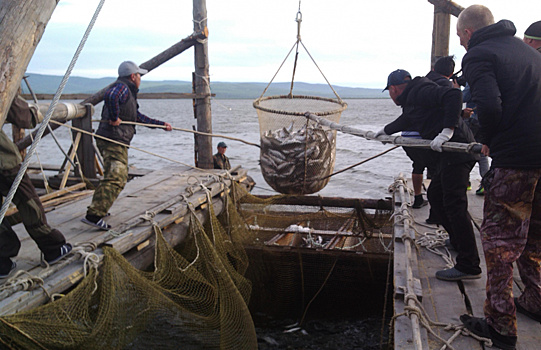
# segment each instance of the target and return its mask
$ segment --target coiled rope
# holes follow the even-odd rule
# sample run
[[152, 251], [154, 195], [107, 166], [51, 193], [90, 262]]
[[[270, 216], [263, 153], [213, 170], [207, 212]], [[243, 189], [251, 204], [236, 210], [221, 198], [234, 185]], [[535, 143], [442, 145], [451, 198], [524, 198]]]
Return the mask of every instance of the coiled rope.
[[106, 0], [101, 0], [88, 26], [64, 76], [55, 94], [44, 119], [39, 128], [35, 139], [31, 146], [11, 187], [7, 195], [0, 211], [0, 223], [2, 222], [9, 207], [27, 169], [31, 159], [34, 154], [37, 147], [57, 105], [60, 97], [70, 76], [74, 66], [95, 23], [103, 5]]

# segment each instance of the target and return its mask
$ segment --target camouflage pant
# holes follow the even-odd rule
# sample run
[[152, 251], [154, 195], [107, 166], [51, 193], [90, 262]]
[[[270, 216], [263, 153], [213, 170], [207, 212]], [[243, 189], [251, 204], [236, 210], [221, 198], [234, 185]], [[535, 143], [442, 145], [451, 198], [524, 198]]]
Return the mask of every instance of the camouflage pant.
[[101, 217], [105, 216], [124, 187], [128, 178], [128, 147], [102, 140], [97, 139], [96, 143], [104, 160], [104, 176], [94, 193], [91, 205], [88, 208], [87, 214]]
[[[13, 198], [13, 202], [16, 206], [25, 228], [33, 240], [35, 241], [39, 248], [47, 257], [54, 256], [58, 253], [60, 247], [65, 243], [65, 239], [61, 232], [52, 228], [48, 225], [42, 204], [29, 177], [25, 174]], [[17, 235], [13, 230], [9, 222], [9, 218], [5, 218], [0, 225], [0, 260], [4, 263], [11, 265], [11, 261], [6, 259], [18, 255], [21, 244]], [[13, 169], [0, 171], [0, 204], [2, 204], [2, 197], [7, 195], [13, 183], [20, 168], [20, 164]]]
[[541, 314], [541, 169], [525, 170], [495, 168], [489, 191], [485, 194], [484, 215], [481, 233], [487, 268], [487, 298], [485, 302], [484, 310], [488, 323], [501, 334], [511, 336], [517, 336], [516, 309], [513, 299], [513, 263], [516, 262], [525, 289], [519, 299], [520, 304], [529, 311]]

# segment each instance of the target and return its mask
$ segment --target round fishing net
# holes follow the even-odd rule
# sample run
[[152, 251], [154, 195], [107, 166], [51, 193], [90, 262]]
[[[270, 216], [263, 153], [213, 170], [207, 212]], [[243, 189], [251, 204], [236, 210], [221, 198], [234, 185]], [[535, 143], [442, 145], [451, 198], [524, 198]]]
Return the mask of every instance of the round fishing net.
[[285, 194], [309, 194], [317, 192], [324, 188], [328, 182], [334, 168], [336, 144], [336, 131], [312, 121], [305, 117], [306, 112], [328, 119], [333, 122], [339, 122], [342, 111], [347, 108], [347, 104], [340, 100], [328, 98], [294, 95], [282, 95], [258, 98], [253, 104], [258, 113], [260, 129], [260, 166], [265, 181], [277, 192]]

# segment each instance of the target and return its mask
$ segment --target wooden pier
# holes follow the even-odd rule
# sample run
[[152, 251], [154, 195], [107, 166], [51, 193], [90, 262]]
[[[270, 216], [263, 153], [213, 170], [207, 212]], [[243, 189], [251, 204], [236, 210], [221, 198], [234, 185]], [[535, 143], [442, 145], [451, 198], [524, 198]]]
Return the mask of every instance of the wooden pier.
[[[448, 324], [461, 325], [460, 315], [469, 313], [476, 317], [484, 317], [483, 308], [485, 299], [486, 271], [485, 261], [478, 228], [481, 224], [483, 215], [482, 211], [484, 197], [475, 195], [475, 190], [479, 186], [478, 182], [472, 181], [473, 190], [468, 191], [469, 211], [474, 221], [474, 229], [483, 272], [481, 279], [458, 282], [441, 281], [435, 278], [435, 272], [445, 268], [445, 262], [441, 257], [422, 247], [416, 249], [411, 240], [398, 237], [401, 235], [413, 237], [413, 229], [418, 233], [433, 232], [438, 228], [433, 225], [424, 224], [430, 210], [428, 206], [418, 209], [409, 209], [414, 221], [410, 230], [397, 228], [402, 225], [395, 224], [395, 230], [398, 234], [394, 244], [395, 316], [401, 314], [405, 311], [404, 295], [408, 284], [412, 287], [410, 293], [414, 294], [421, 302], [427, 317], [434, 322]], [[395, 321], [394, 338], [395, 349], [441, 349], [444, 344], [422, 326], [420, 318], [415, 315], [410, 317], [406, 316], [398, 316]], [[541, 342], [541, 324], [517, 312], [518, 328], [518, 340], [516, 349], [520, 350], [533, 349], [539, 349]], [[485, 349], [484, 344], [468, 336], [458, 335], [451, 343], [454, 349]], [[440, 337], [447, 340], [454, 335], [454, 331], [446, 331], [444, 327], [432, 325], [432, 330]], [[514, 296], [520, 296], [522, 285], [518, 272], [515, 267]], [[408, 281], [407, 266], [411, 267], [411, 275]], [[456, 258], [456, 252], [450, 251], [453, 257]], [[407, 253], [408, 249], [411, 253], [409, 257]], [[444, 247], [438, 249], [444, 252]]]
[[[51, 226], [60, 230], [65, 236], [67, 241], [75, 246], [83, 244], [98, 247], [93, 252], [99, 256], [104, 254], [99, 247], [111, 246], [121, 253], [135, 268], [144, 269], [154, 262], [154, 243], [155, 237], [151, 220], [159, 225], [166, 240], [173, 246], [178, 245], [187, 235], [187, 224], [184, 219], [188, 212], [188, 202], [192, 204], [199, 218], [203, 223], [208, 207], [208, 190], [217, 216], [223, 208], [222, 198], [231, 185], [231, 180], [224, 179], [225, 170], [197, 170], [184, 166], [171, 166], [148, 174], [130, 181], [115, 202], [106, 221], [113, 227], [112, 231], [102, 231], [81, 222], [91, 201], [91, 193], [75, 201], [58, 206], [47, 214], [47, 220]], [[21, 224], [13, 226], [23, 245], [16, 259], [17, 271], [22, 270], [43, 280], [43, 286], [24, 291], [20, 284], [15, 288], [2, 289], [5, 279], [0, 286], [0, 315], [7, 315], [34, 308], [49, 301], [52, 294], [65, 292], [81, 281], [84, 276], [83, 264], [77, 254], [73, 254], [57, 264], [45, 269], [40, 266], [40, 252]], [[230, 173], [235, 181], [248, 184], [251, 182], [244, 169], [236, 167]]]

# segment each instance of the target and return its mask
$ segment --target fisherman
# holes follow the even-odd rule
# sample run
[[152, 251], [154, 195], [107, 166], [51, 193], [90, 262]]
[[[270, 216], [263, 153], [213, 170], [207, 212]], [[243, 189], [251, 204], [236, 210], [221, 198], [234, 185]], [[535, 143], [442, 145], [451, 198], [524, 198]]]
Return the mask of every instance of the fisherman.
[[[49, 264], [53, 264], [59, 261], [72, 251], [71, 243], [66, 243], [65, 237], [59, 230], [51, 228], [47, 222], [43, 206], [28, 175], [25, 173], [13, 197], [13, 202], [16, 206], [26, 230], [30, 236], [36, 243], [43, 254], [45, 261]], [[21, 156], [18, 148], [0, 128], [0, 190], [2, 196], [7, 196], [13, 184], [21, 166]], [[16, 263], [10, 259], [17, 256], [21, 246], [21, 242], [9, 223], [9, 218], [4, 217], [0, 226], [0, 279], [6, 278], [16, 269]], [[43, 117], [37, 108], [29, 106], [22, 97], [16, 96], [12, 103], [6, 120], [21, 128], [34, 128], [38, 122], [42, 121]], [[2, 202], [2, 197], [0, 197], [0, 205]]]
[[527, 44], [541, 53], [541, 21], [537, 21], [537, 22], [532, 23], [525, 32], [524, 35], [523, 41]]
[[219, 169], [230, 170], [231, 168], [230, 163], [228, 158], [225, 154], [227, 147], [226, 143], [222, 141], [218, 143], [217, 147], [217, 151], [219, 151], [213, 156], [214, 168], [215, 169]]
[[[496, 23], [490, 9], [481, 5], [473, 5], [460, 12], [457, 23], [457, 34], [466, 50], [462, 63], [465, 79], [470, 84], [473, 101], [477, 103], [482, 152], [492, 158], [491, 169], [483, 180], [485, 188], [484, 217], [480, 232], [487, 268], [486, 299], [484, 307], [485, 319], [464, 315], [459, 318], [469, 330], [478, 335], [492, 339], [493, 344], [503, 349], [515, 349], [517, 337], [516, 310], [541, 323], [541, 137], [541, 56], [522, 41], [515, 37], [516, 28], [510, 20], [502, 20]], [[524, 287], [519, 298], [513, 298], [513, 265], [516, 262]]]
[[166, 131], [172, 131], [172, 126], [168, 123], [149, 118], [138, 111], [137, 95], [141, 81], [141, 76], [149, 72], [139, 67], [132, 61], [126, 61], [121, 63], [118, 69], [118, 80], [107, 89], [104, 95], [104, 103], [101, 122], [96, 133], [98, 135], [116, 141], [115, 143], [96, 137], [96, 142], [104, 161], [104, 176], [94, 193], [91, 204], [88, 208], [86, 216], [80, 221], [107, 231], [112, 227], [102, 219], [109, 215], [108, 211], [126, 184], [128, 177], [128, 146], [136, 132], [135, 125], [123, 124], [122, 121], [137, 122], [145, 124], [164, 125]]
[[475, 162], [475, 157], [467, 153], [449, 152], [442, 153], [442, 144], [448, 141], [469, 143], [474, 141], [473, 136], [460, 116], [462, 109], [462, 95], [459, 89], [438, 85], [426, 77], [417, 77], [412, 80], [410, 75], [407, 71], [399, 69], [389, 75], [386, 88], [395, 104], [402, 107], [402, 115], [376, 133], [376, 137], [380, 135], [389, 135], [404, 130], [418, 130], [422, 138], [432, 140], [430, 145], [437, 160], [436, 169], [427, 193], [432, 209], [441, 218], [443, 226], [449, 234], [450, 242], [457, 252], [456, 263], [453, 268], [437, 271], [436, 278], [453, 282], [468, 279], [477, 279], [481, 277], [480, 263], [472, 225], [467, 211], [468, 207], [466, 191], [470, 172]]
[[[422, 198], [423, 172], [427, 168], [427, 177], [430, 177], [434, 171], [435, 164], [438, 160], [434, 158], [434, 152], [429, 150], [410, 147], [402, 147], [412, 162], [412, 184], [414, 192], [414, 202], [412, 206], [413, 209], [421, 208], [429, 203]], [[454, 71], [455, 65], [453, 56], [440, 57], [436, 62], [433, 69], [425, 76], [429, 79], [433, 81], [438, 85], [451, 87], [452, 83], [449, 79], [452, 75]], [[434, 224], [440, 224], [441, 220], [431, 209], [427, 223]], [[422, 139], [418, 131], [403, 131], [401, 136]]]

